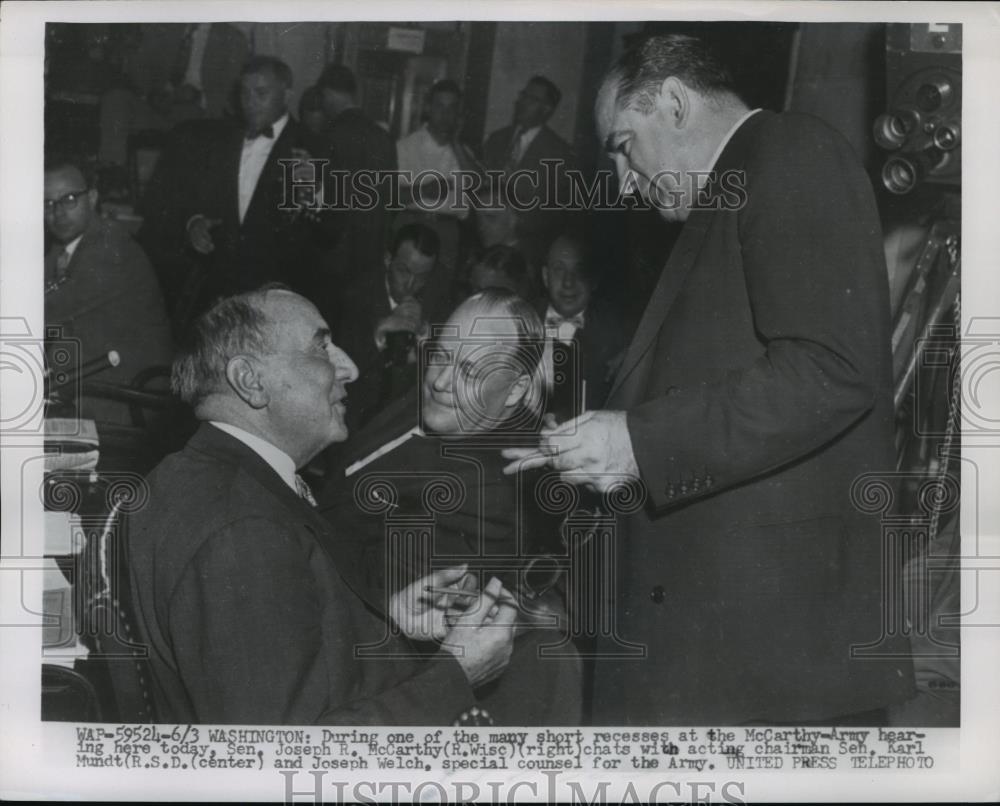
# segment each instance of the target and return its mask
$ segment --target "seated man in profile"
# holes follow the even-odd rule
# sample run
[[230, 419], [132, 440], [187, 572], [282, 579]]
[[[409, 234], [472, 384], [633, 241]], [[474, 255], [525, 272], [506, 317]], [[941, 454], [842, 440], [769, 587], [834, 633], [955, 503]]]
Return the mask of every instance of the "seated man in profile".
[[[184, 449], [166, 458], [148, 477], [148, 503], [130, 519], [129, 542], [131, 589], [140, 640], [148, 646], [156, 704], [161, 721], [185, 723], [300, 724], [450, 724], [476, 705], [473, 689], [496, 678], [508, 663], [513, 643], [514, 610], [498, 579], [478, 591], [463, 565], [439, 569], [393, 595], [383, 615], [374, 614], [350, 584], [350, 542], [354, 538], [318, 516], [310, 489], [296, 471], [327, 446], [348, 436], [344, 422], [346, 386], [358, 376], [354, 363], [331, 341], [327, 324], [308, 300], [284, 288], [266, 287], [222, 300], [195, 321], [189, 341], [173, 366], [172, 386], [203, 423]], [[437, 642], [435, 651], [418, 658], [407, 647], [410, 640]], [[378, 657], [358, 657], [361, 645], [382, 647]], [[459, 593], [467, 608], [449, 610]]]
[[[484, 701], [503, 724], [572, 724], [579, 719], [580, 693], [579, 663], [574, 651], [554, 630], [534, 630], [530, 627], [562, 627], [563, 607], [554, 586], [559, 579], [558, 556], [567, 554], [561, 544], [560, 527], [563, 517], [554, 474], [527, 474], [514, 478], [503, 476], [500, 448], [532, 439], [541, 423], [544, 334], [540, 319], [529, 303], [507, 290], [491, 288], [467, 298], [421, 349], [423, 374], [419, 390], [384, 411], [353, 440], [343, 466], [320, 496], [320, 509], [338, 531], [353, 535], [364, 555], [358, 560], [371, 606], [382, 610], [395, 593], [435, 569], [461, 563], [482, 580], [497, 576], [516, 598], [520, 612], [518, 626], [525, 628], [519, 662], [518, 650], [494, 693]], [[563, 643], [561, 657], [533, 657], [541, 647]]]

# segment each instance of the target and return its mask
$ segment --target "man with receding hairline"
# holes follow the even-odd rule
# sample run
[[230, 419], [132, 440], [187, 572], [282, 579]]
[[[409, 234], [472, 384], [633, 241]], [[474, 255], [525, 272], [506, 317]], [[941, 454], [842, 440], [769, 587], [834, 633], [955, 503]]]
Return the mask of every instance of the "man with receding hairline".
[[[132, 595], [140, 638], [149, 648], [157, 715], [164, 722], [242, 724], [449, 724], [477, 702], [472, 689], [500, 676], [510, 657], [515, 614], [498, 579], [489, 580], [481, 590], [462, 564], [438, 570], [396, 592], [382, 616], [372, 611], [355, 589], [353, 534], [341, 534], [318, 514], [310, 488], [296, 472], [332, 442], [344, 440], [347, 385], [357, 378], [357, 367], [330, 339], [329, 328], [313, 304], [285, 288], [266, 288], [220, 301], [197, 320], [174, 366], [172, 386], [203, 423], [183, 450], [166, 458], [148, 477], [149, 501], [130, 521], [129, 556]], [[417, 662], [408, 640], [437, 646]], [[357, 653], [363, 645], [382, 648], [368, 658]], [[450, 609], [460, 595], [462, 610]]]
[[885, 707], [912, 694], [913, 679], [907, 638], [883, 635], [881, 527], [877, 519], [856, 509], [850, 492], [861, 473], [894, 470], [889, 305], [879, 220], [870, 182], [844, 137], [811, 116], [749, 109], [736, 92], [729, 72], [701, 41], [685, 35], [654, 36], [622, 56], [604, 79], [595, 106], [598, 134], [616, 165], [622, 187], [638, 193], [668, 221], [685, 222], [603, 406], [544, 433], [535, 449], [508, 451], [509, 471], [548, 464], [572, 483], [602, 490], [626, 477], [641, 482], [647, 505], [621, 523], [620, 582], [613, 604], [621, 638], [647, 647], [642, 658], [597, 658], [594, 695], [597, 721], [613, 724], [885, 724]]

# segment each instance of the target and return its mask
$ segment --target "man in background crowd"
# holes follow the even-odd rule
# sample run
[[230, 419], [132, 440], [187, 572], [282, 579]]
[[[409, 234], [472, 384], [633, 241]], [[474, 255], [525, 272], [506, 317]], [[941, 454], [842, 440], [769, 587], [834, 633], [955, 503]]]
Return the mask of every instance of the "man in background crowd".
[[[477, 164], [468, 149], [458, 138], [462, 117], [462, 92], [456, 82], [446, 79], [437, 82], [429, 89], [425, 104], [425, 122], [420, 128], [398, 141], [397, 149], [402, 199], [406, 208], [396, 219], [396, 228], [416, 221], [434, 229], [440, 239], [441, 247], [438, 261], [440, 269], [438, 279], [445, 294], [451, 293], [460, 253], [462, 224], [469, 217], [470, 209], [467, 201], [459, 198], [458, 171], [477, 171]], [[423, 172], [432, 172], [419, 185], [411, 184]]]
[[[53, 155], [47, 158], [44, 173], [44, 222], [50, 245], [45, 257], [45, 324], [60, 327], [59, 341], [70, 339], [78, 342], [80, 363], [92, 361], [114, 349], [119, 355], [121, 362], [102, 371], [93, 379], [126, 387], [141, 370], [168, 365], [173, 355], [170, 328], [157, 278], [144, 252], [119, 223], [101, 218], [98, 209], [99, 198], [89, 167], [81, 160]], [[122, 424], [132, 424], [127, 404], [109, 399], [85, 396], [80, 402], [80, 415], [100, 421]]]
[[295, 208], [286, 186], [286, 171], [279, 160], [310, 158], [301, 128], [288, 112], [293, 76], [287, 64], [271, 56], [255, 56], [244, 65], [240, 77], [241, 122], [200, 122], [176, 133], [172, 148], [159, 163], [144, 206], [144, 223], [139, 237], [153, 257], [173, 304], [173, 317], [178, 333], [216, 298], [276, 280], [313, 293], [321, 255], [334, 242], [335, 224], [328, 213]]
[[620, 315], [594, 293], [598, 284], [598, 271], [589, 245], [583, 234], [568, 232], [556, 238], [549, 249], [540, 274], [547, 294], [539, 303], [538, 307], [553, 347], [553, 362], [559, 371], [554, 373], [550, 410], [561, 421], [603, 404], [623, 353], [625, 342]]
[[434, 230], [420, 224], [410, 224], [399, 229], [381, 258], [381, 270], [374, 269], [360, 272], [357, 281], [344, 292], [344, 313], [337, 329], [339, 343], [355, 358], [361, 376], [353, 389], [349, 422], [352, 427], [359, 427], [391, 401], [400, 397], [416, 383], [416, 343], [429, 333], [429, 322], [441, 320], [448, 312], [441, 301], [425, 297], [437, 268], [440, 243]]
[[[522, 171], [521, 178], [505, 183], [507, 205], [516, 217], [516, 239], [532, 266], [540, 266], [549, 243], [562, 226], [565, 214], [559, 209], [539, 209], [542, 205], [555, 206], [569, 203], [566, 170], [572, 167], [573, 157], [570, 145], [547, 125], [561, 98], [561, 93], [557, 86], [544, 76], [536, 75], [530, 79], [518, 95], [515, 105], [513, 123], [492, 133], [484, 143], [484, 163], [489, 170], [501, 170], [506, 178]], [[551, 161], [555, 167], [546, 169], [542, 161]], [[553, 175], [556, 183], [549, 182]]]

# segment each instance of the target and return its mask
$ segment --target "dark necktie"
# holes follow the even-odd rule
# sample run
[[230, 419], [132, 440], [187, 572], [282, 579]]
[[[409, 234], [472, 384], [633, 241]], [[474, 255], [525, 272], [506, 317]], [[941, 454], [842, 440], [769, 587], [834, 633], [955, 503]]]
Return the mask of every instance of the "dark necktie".
[[270, 139], [274, 139], [274, 134], [273, 125], [268, 125], [256, 133], [252, 132], [248, 132], [245, 136], [245, 139], [249, 141], [257, 139], [259, 137], [265, 137]]

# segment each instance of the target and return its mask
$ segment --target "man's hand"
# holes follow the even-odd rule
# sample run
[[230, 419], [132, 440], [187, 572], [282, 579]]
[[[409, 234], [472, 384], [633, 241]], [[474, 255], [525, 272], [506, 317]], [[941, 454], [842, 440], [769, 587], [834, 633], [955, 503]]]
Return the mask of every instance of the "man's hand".
[[386, 317], [379, 321], [376, 327], [374, 336], [376, 345], [381, 352], [386, 346], [386, 333], [398, 331], [408, 331], [419, 335], [425, 327], [422, 317], [422, 307], [419, 301], [411, 297], [407, 297], [399, 303], [395, 309]]
[[616, 485], [639, 477], [639, 473], [627, 427], [625, 411], [591, 411], [553, 428], [543, 428], [537, 449], [523, 448], [503, 449], [502, 455], [511, 462], [504, 469], [505, 474], [547, 465], [561, 472], [561, 477], [570, 483], [587, 486], [601, 493]]
[[518, 611], [511, 594], [504, 589], [499, 579], [493, 578], [462, 615], [452, 615], [447, 619], [453, 626], [444, 638], [441, 649], [453, 654], [465, 673], [470, 685], [474, 688], [489, 682], [501, 674], [509, 662], [512, 653], [515, 627]]
[[190, 219], [187, 226], [187, 234], [190, 245], [201, 254], [210, 254], [215, 247], [211, 231], [221, 223], [221, 219], [210, 219], [203, 215], [198, 214]]
[[[421, 578], [390, 597], [389, 616], [409, 639], [421, 641], [441, 641], [451, 629], [446, 619], [466, 608], [468, 600], [474, 599], [478, 583], [475, 576], [467, 573], [467, 564], [437, 571]], [[435, 591], [448, 590], [455, 593], [440, 593]]]

